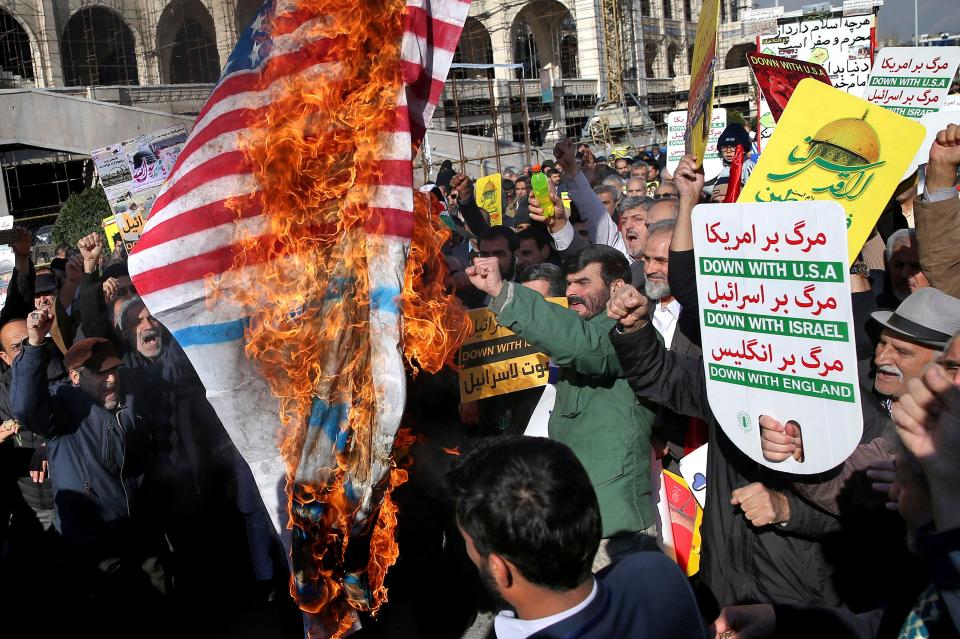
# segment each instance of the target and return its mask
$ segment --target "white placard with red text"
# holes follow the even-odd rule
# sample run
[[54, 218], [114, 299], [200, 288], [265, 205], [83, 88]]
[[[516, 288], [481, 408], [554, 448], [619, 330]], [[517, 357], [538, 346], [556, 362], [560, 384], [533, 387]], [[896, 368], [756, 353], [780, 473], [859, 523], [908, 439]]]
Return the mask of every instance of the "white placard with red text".
[[928, 114], [937, 112], [942, 108], [960, 63], [960, 47], [888, 47], [881, 50], [876, 56], [864, 96], [867, 100], [907, 117], [919, 119]]
[[[676, 111], [669, 113], [666, 117], [667, 131], [667, 157], [666, 168], [672, 177], [685, 153], [685, 134], [687, 119], [687, 111]], [[717, 142], [727, 123], [725, 108], [714, 107], [712, 111], [710, 130], [703, 162], [704, 175], [706, 180], [711, 180], [719, 175], [723, 168], [723, 162], [717, 147]]]
[[[799, 202], [699, 205], [693, 212], [694, 247], [697, 258], [697, 284], [700, 307], [704, 366], [711, 409], [725, 434], [750, 458], [770, 468], [803, 475], [822, 472], [841, 464], [858, 444], [863, 431], [848, 267], [846, 216], [841, 206], [831, 201]], [[804, 461], [768, 462], [761, 453], [759, 417], [768, 414], [783, 423], [793, 419], [802, 429]]]

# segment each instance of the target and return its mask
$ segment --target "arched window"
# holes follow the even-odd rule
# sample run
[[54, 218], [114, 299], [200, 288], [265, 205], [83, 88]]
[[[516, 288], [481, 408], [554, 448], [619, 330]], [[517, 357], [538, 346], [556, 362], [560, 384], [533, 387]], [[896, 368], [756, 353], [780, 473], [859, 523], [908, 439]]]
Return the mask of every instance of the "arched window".
[[0, 9], [0, 69], [4, 70], [26, 79], [34, 79], [34, 72], [29, 37], [27, 33], [17, 20], [5, 10]]
[[263, 4], [263, 0], [238, 0], [235, 12], [235, 27], [238, 34], [241, 34], [250, 24], [261, 8]]
[[212, 17], [204, 5], [198, 0], [179, 0], [168, 5], [161, 15], [157, 30], [157, 46], [160, 58], [161, 82], [169, 84], [204, 83], [212, 83], [218, 80], [220, 69], [220, 62], [215, 41], [215, 29]]
[[651, 11], [651, 7], [650, 0], [640, 0], [641, 14], [643, 16], [650, 16], [652, 15]]
[[645, 77], [650, 78], [656, 77], [655, 66], [658, 53], [658, 48], [656, 44], [652, 43], [646, 43], [644, 47]]
[[672, 0], [663, 0], [663, 14], [666, 19], [672, 19], [673, 17]]
[[567, 14], [560, 26], [559, 34], [559, 46], [560, 70], [562, 78], [574, 78], [578, 77], [578, 41], [577, 37], [576, 24], [571, 15]]
[[518, 69], [518, 77], [533, 78], [539, 77], [540, 61], [536, 42], [532, 31], [529, 25], [524, 21], [516, 33], [514, 41], [514, 56], [515, 64], [522, 64], [522, 75]]
[[692, 13], [691, 0], [683, 0], [683, 12], [684, 20], [688, 21], [692, 21]]
[[[453, 63], [458, 64], [493, 64], [493, 54], [490, 33], [479, 19], [472, 17], [468, 17], [465, 22], [461, 37], [454, 54]], [[463, 69], [451, 69], [451, 75], [459, 79], [470, 78], [490, 78], [494, 77], [493, 67], [485, 70]]]
[[668, 46], [667, 55], [668, 77], [673, 78], [677, 76], [676, 68], [678, 53], [678, 46], [672, 43]]
[[89, 7], [77, 11], [67, 23], [62, 40], [62, 55], [65, 86], [116, 85], [137, 85], [139, 80], [133, 32], [115, 12], [101, 7]]
[[724, 59], [724, 68], [730, 69], [735, 68], [739, 68], [748, 66], [746, 57], [748, 53], [755, 51], [756, 47], [754, 43], [743, 43], [735, 46], [730, 49]]

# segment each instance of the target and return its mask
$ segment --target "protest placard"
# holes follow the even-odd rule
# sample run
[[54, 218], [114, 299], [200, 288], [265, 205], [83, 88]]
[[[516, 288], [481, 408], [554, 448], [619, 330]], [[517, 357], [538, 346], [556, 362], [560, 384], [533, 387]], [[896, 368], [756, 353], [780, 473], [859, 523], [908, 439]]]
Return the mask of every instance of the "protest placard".
[[186, 141], [187, 133], [183, 126], [178, 125], [92, 151], [91, 156], [124, 240], [131, 245], [138, 239], [159, 191], [174, 165]]
[[[686, 151], [685, 138], [687, 119], [687, 111], [676, 111], [669, 113], [666, 117], [667, 131], [667, 156], [666, 169], [672, 176]], [[702, 160], [705, 179], [710, 181], [719, 174], [723, 167], [722, 159], [717, 148], [717, 142], [727, 123], [725, 108], [713, 108], [712, 113], [710, 131]]]
[[853, 262], [917, 151], [924, 134], [923, 127], [913, 121], [812, 79], [805, 79], [799, 84], [779, 122], [775, 135], [770, 139], [737, 202], [781, 202], [811, 200], [830, 200], [841, 203], [847, 214], [849, 264]]
[[[862, 427], [857, 361], [847, 261], [847, 240], [844, 210], [834, 202], [784, 202], [776, 204], [697, 205], [693, 214], [694, 248], [697, 259], [697, 285], [701, 316], [703, 355], [709, 403], [717, 421], [734, 444], [754, 461], [769, 467], [793, 473], [808, 474], [826, 471], [842, 463], [859, 443]], [[789, 459], [778, 463], [765, 461], [761, 451], [759, 417], [769, 415], [784, 423], [792, 420], [802, 428], [804, 460]]]
[[[853, 95], [862, 96], [872, 65], [874, 49], [872, 45], [876, 19], [874, 14], [844, 17], [841, 8], [836, 8], [829, 15], [820, 17], [804, 16], [780, 17], [777, 31], [760, 36], [758, 49], [760, 53], [795, 59], [820, 65], [826, 70], [833, 86]], [[758, 108], [758, 145], [763, 151], [777, 124], [769, 107], [761, 93]]]
[[868, 81], [867, 100], [909, 118], [917, 119], [941, 109], [960, 63], [960, 47], [887, 47], [879, 51]]
[[479, 207], [488, 213], [491, 226], [501, 226], [503, 221], [502, 196], [502, 181], [500, 173], [495, 173], [478, 179], [475, 185], [475, 195], [476, 201]]
[[778, 121], [789, 100], [800, 81], [809, 77], [832, 86], [828, 75], [822, 66], [789, 58], [765, 54], [749, 53], [746, 58], [762, 94], [772, 114], [774, 121]]
[[686, 153], [697, 157], [699, 168], [704, 160], [706, 148], [711, 126], [716, 66], [716, 57], [719, 21], [719, 0], [704, 0], [701, 7], [691, 63], [691, 71], [690, 88], [688, 96], [688, 117], [684, 136]]
[[101, 227], [107, 239], [109, 249], [112, 253], [116, 247], [115, 236], [120, 235], [120, 229], [115, 215], [112, 215], [105, 218], [101, 221]]
[[703, 511], [684, 479], [672, 472], [664, 470], [662, 476], [670, 517], [671, 536], [673, 540], [673, 548], [677, 564], [687, 576], [693, 576], [699, 571], [701, 538], [700, 532]]
[[[508, 329], [499, 324], [495, 314], [485, 308], [468, 311], [472, 324], [472, 330], [465, 340], [459, 354], [458, 363], [462, 367], [459, 374], [461, 401], [466, 402], [546, 385], [549, 380], [549, 357]], [[550, 302], [566, 306], [567, 298], [546, 298]]]

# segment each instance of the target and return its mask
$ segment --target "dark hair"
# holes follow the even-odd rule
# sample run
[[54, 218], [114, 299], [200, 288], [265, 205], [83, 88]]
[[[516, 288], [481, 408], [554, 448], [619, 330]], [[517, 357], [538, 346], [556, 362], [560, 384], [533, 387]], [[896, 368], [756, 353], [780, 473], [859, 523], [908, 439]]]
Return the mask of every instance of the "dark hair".
[[521, 437], [499, 437], [485, 441], [461, 459], [447, 475], [447, 484], [454, 499], [458, 524], [472, 539], [478, 553], [484, 557], [494, 553], [513, 563], [525, 579], [536, 585], [562, 592], [574, 589], [590, 576], [593, 560], [601, 539], [601, 522], [598, 501], [587, 473], [570, 448], [558, 442], [543, 438]]
[[543, 263], [530, 266], [524, 269], [518, 276], [516, 281], [521, 284], [526, 282], [535, 281], [546, 281], [549, 285], [549, 290], [548, 292], [550, 297], [564, 297], [566, 292], [566, 282], [561, 268], [551, 263]]
[[523, 175], [519, 175], [514, 182], [515, 185], [521, 183], [521, 182], [526, 183], [529, 187], [530, 180], [529, 176]]
[[565, 273], [570, 274], [582, 271], [591, 264], [596, 263], [600, 264], [601, 270], [601, 276], [605, 286], [609, 286], [618, 279], [627, 282], [631, 282], [630, 268], [627, 259], [621, 252], [607, 245], [595, 244], [584, 248], [581, 252], [564, 262]]
[[549, 246], [552, 250], [554, 246], [552, 238], [549, 232], [542, 224], [536, 223], [531, 223], [528, 227], [516, 234], [517, 238], [518, 244], [524, 240], [529, 239], [533, 239], [536, 243], [539, 249]]
[[510, 251], [515, 252], [520, 244], [516, 233], [508, 227], [500, 226], [492, 226], [484, 231], [479, 235], [478, 242], [496, 240], [502, 238], [506, 240]]

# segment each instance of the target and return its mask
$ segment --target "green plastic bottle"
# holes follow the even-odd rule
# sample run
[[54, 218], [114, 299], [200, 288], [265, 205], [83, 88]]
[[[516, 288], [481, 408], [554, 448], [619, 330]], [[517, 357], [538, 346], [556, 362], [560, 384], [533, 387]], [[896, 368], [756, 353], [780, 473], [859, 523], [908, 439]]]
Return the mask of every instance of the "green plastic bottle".
[[541, 170], [541, 165], [535, 165], [532, 167], [531, 184], [532, 190], [542, 209], [545, 218], [550, 218], [554, 216], [554, 205], [550, 197], [549, 186], [549, 180]]

